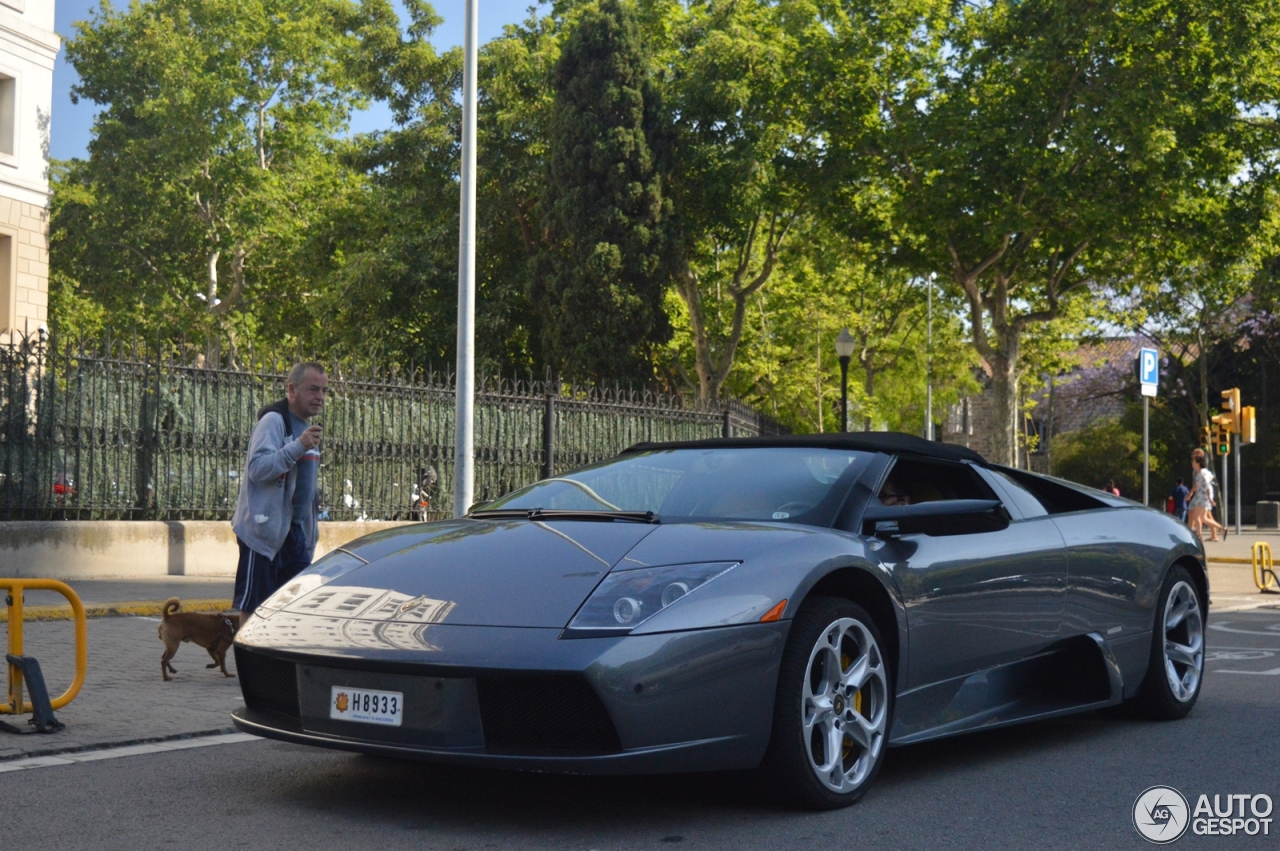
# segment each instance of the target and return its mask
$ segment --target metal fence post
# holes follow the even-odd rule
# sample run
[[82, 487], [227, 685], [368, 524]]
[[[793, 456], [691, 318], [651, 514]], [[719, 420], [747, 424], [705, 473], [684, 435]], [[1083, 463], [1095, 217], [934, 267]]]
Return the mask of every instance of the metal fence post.
[[732, 409], [726, 406], [723, 415], [722, 437], [727, 438], [732, 438], [733, 436]]
[[543, 457], [542, 478], [550, 478], [554, 476], [555, 426], [555, 395], [548, 393], [545, 397], [543, 419], [543, 433], [542, 437], [543, 449]]

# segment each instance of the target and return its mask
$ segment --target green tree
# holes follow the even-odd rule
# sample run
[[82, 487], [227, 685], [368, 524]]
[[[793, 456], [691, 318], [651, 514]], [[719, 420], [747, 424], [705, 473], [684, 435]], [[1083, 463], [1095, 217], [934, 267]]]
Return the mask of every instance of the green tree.
[[642, 378], [651, 377], [653, 346], [665, 342], [670, 330], [661, 305], [666, 278], [663, 260], [663, 230], [668, 211], [662, 192], [662, 130], [660, 102], [633, 8], [620, 0], [604, 0], [584, 9], [566, 36], [550, 80], [554, 96], [548, 129], [547, 184], [540, 201], [548, 248], [540, 254], [531, 300], [541, 324], [543, 350], [550, 364], [562, 375], [597, 379]]
[[931, 43], [934, 73], [927, 94], [885, 98], [894, 129], [885, 142], [901, 186], [900, 223], [920, 242], [920, 269], [936, 268], [968, 302], [973, 344], [991, 375], [997, 427], [994, 460], [1013, 461], [1017, 379], [1023, 335], [1030, 325], [1055, 319], [1068, 299], [1085, 296], [1085, 285], [1108, 278], [1126, 260], [1130, 236], [1146, 232], [1192, 194], [1217, 191], [1244, 171], [1251, 142], [1259, 133], [1243, 118], [1261, 105], [1258, 82], [1273, 70], [1277, 8], [1266, 0], [1246, 0], [1227, 13], [1210, 0], [1169, 3], [1164, 0], [1028, 0], [959, 4]]
[[[1096, 422], [1079, 431], [1060, 436], [1055, 441], [1052, 469], [1054, 475], [1092, 487], [1103, 489], [1109, 480], [1114, 482], [1124, 496], [1141, 499], [1142, 439], [1140, 431], [1131, 430], [1119, 417]], [[1159, 476], [1159, 464], [1155, 462], [1152, 472]], [[1158, 448], [1153, 454], [1153, 462], [1160, 457]]]
[[307, 335], [317, 321], [308, 302], [313, 282], [299, 263], [299, 251], [331, 198], [342, 195], [357, 178], [334, 154], [334, 137], [344, 129], [351, 110], [363, 104], [361, 58], [368, 45], [399, 31], [394, 11], [382, 0], [146, 0], [119, 11], [105, 0], [93, 18], [79, 24], [66, 53], [81, 78], [72, 95], [101, 104], [86, 162], [69, 169], [61, 186], [75, 199], [59, 206], [53, 229], [59, 280], [73, 282], [80, 295], [101, 303], [113, 318], [130, 318], [149, 330], [167, 334], [189, 333], [205, 340], [207, 357], [218, 359], [223, 338], [245, 332], [271, 342]]

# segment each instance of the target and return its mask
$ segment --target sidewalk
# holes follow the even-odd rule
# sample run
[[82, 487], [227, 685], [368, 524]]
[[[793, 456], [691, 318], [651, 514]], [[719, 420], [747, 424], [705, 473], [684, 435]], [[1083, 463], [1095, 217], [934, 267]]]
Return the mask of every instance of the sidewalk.
[[[212, 660], [204, 649], [194, 644], [182, 644], [172, 664], [179, 671], [171, 682], [163, 682], [159, 665], [163, 647], [157, 636], [158, 617], [105, 617], [88, 620], [88, 668], [84, 687], [70, 704], [54, 713], [67, 728], [57, 733], [22, 735], [0, 732], [0, 760], [80, 749], [94, 749], [233, 731], [229, 713], [242, 704], [238, 681], [203, 667]], [[74, 676], [74, 632], [70, 621], [50, 621], [24, 624], [24, 653], [38, 658], [52, 698], [64, 692]], [[29, 715], [0, 717], [21, 727]], [[227, 671], [235, 672], [232, 653], [227, 654]]]
[[[1211, 613], [1246, 610], [1257, 608], [1280, 608], [1280, 594], [1264, 594], [1259, 592], [1254, 581], [1252, 566], [1248, 564], [1216, 564], [1211, 561], [1209, 565], [1211, 596]], [[1240, 535], [1234, 534], [1234, 524], [1231, 533], [1223, 540], [1212, 542], [1205, 538], [1204, 544], [1208, 557], [1247, 559], [1251, 558], [1252, 546], [1257, 541], [1266, 541], [1271, 547], [1275, 558], [1280, 562], [1280, 530], [1259, 530], [1250, 526], [1242, 526]]]

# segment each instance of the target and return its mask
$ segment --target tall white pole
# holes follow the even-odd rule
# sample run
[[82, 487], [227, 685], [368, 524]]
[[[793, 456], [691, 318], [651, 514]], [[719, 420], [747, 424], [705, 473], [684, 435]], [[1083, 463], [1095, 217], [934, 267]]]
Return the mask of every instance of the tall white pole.
[[463, 516], [473, 502], [474, 484], [474, 400], [475, 368], [474, 345], [475, 281], [476, 128], [478, 21], [477, 0], [466, 0], [465, 17], [461, 151], [457, 347], [454, 479], [454, 516]]
[[933, 430], [931, 373], [932, 365], [932, 291], [936, 273], [931, 273], [928, 280], [927, 297], [927, 341], [926, 364], [926, 403], [924, 436], [926, 440], [934, 440]]
[[1150, 507], [1149, 478], [1150, 469], [1149, 460], [1149, 405], [1150, 397], [1143, 395], [1143, 402], [1143, 504]]

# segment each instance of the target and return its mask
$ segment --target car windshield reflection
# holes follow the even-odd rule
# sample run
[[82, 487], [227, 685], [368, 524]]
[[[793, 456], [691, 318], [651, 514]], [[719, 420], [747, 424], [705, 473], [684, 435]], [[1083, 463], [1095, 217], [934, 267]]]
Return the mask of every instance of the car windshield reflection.
[[541, 481], [483, 506], [483, 513], [516, 509], [583, 512], [651, 512], [666, 522], [706, 520], [775, 521], [829, 526], [850, 484], [866, 464], [871, 454], [852, 450], [799, 447], [762, 448], [690, 448], [630, 453], [617, 458]]

